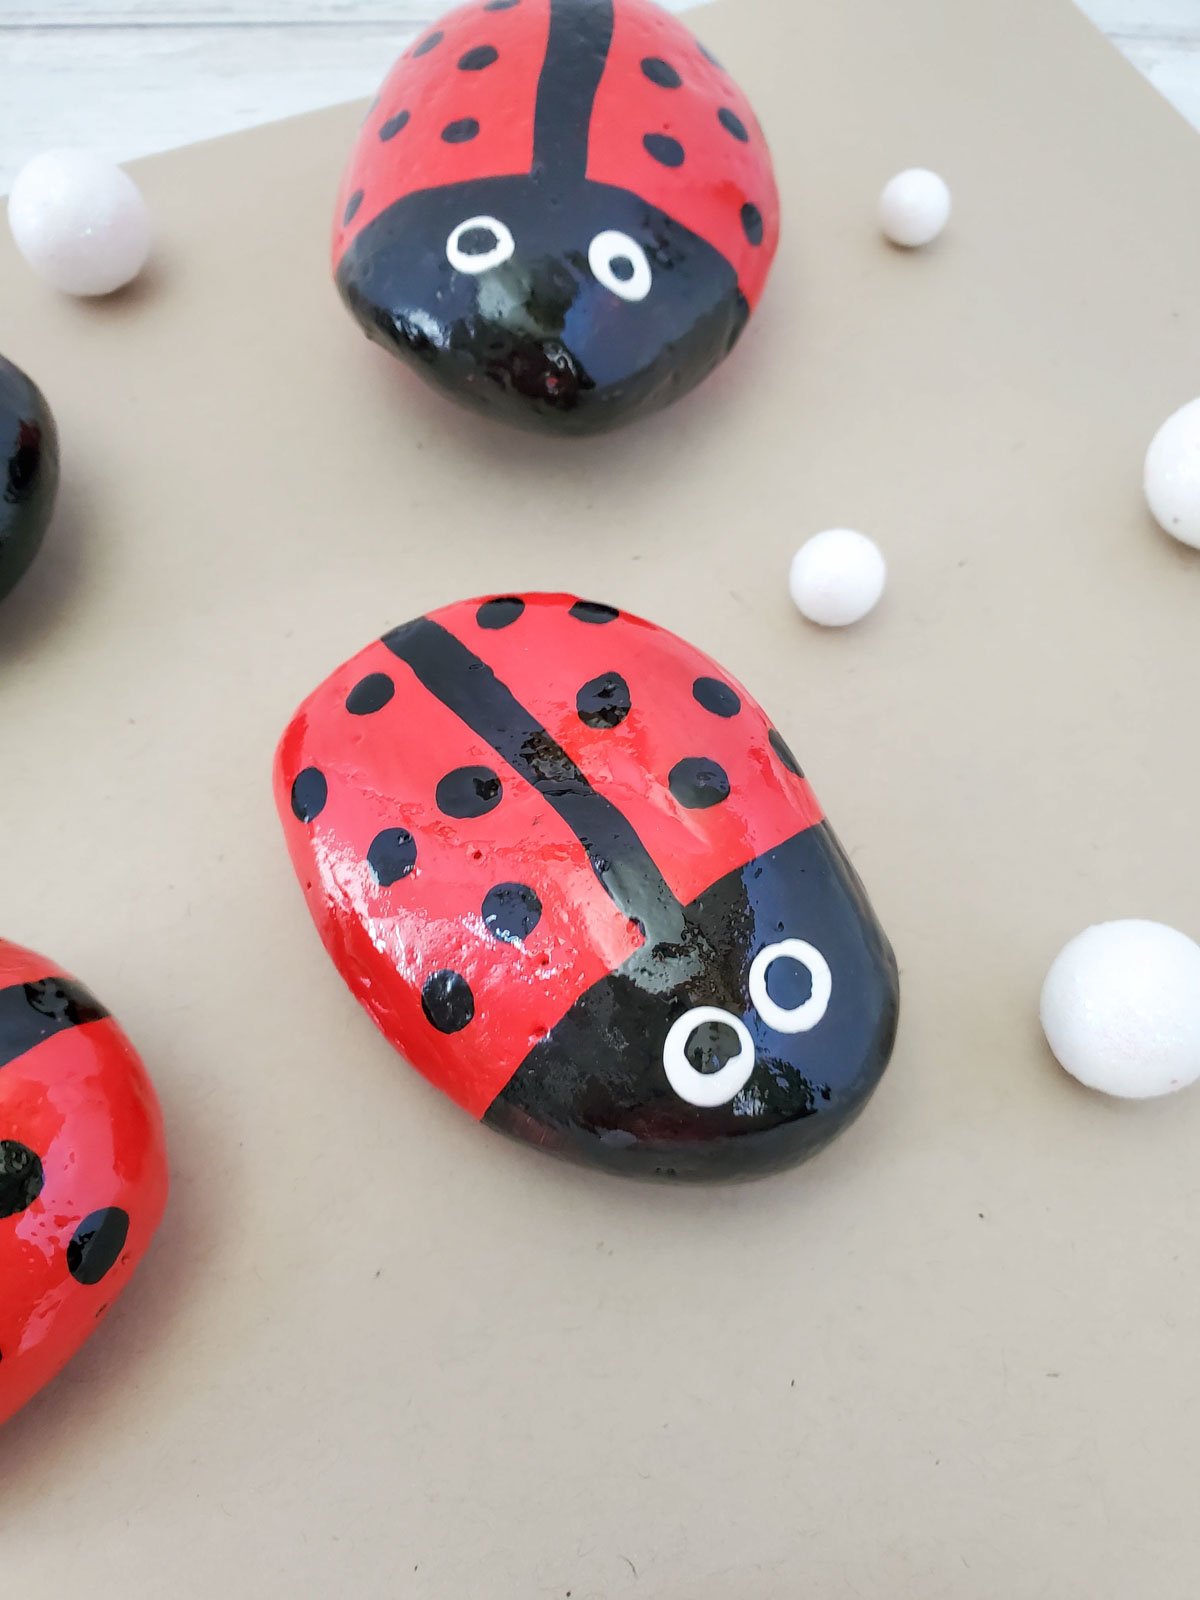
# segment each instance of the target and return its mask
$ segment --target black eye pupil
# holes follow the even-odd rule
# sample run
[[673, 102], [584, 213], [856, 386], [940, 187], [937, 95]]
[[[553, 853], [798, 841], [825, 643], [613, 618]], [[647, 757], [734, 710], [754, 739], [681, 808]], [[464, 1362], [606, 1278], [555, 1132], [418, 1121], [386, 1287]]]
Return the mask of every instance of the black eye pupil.
[[739, 1036], [731, 1025], [716, 1021], [708, 1021], [697, 1026], [690, 1035], [684, 1053], [688, 1062], [698, 1073], [709, 1075], [717, 1072], [731, 1059], [737, 1056], [741, 1048]]
[[492, 228], [484, 226], [476, 226], [467, 230], [459, 237], [459, 248], [466, 255], [482, 255], [487, 253], [499, 243], [498, 237]]
[[796, 1010], [812, 997], [813, 985], [812, 973], [805, 964], [787, 956], [780, 956], [771, 962], [766, 974], [766, 988], [769, 998], [784, 1010]]
[[618, 281], [627, 282], [633, 278], [635, 271], [634, 263], [628, 256], [618, 255], [612, 258], [610, 262], [610, 269], [613, 275]]

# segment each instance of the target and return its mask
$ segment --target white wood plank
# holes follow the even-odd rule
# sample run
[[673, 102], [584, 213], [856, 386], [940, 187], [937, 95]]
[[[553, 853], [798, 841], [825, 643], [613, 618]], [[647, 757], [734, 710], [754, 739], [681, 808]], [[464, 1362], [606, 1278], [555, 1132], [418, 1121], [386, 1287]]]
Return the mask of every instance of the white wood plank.
[[1078, 4], [1103, 31], [1110, 35], [1153, 37], [1161, 39], [1188, 39], [1200, 36], [1200, 0], [1076, 0]]
[[37, 150], [56, 145], [88, 145], [120, 161], [323, 106], [372, 95], [393, 60], [415, 34], [410, 26], [380, 24], [343, 30], [311, 26], [222, 29], [17, 29], [0, 36], [3, 88], [0, 98], [0, 191], [6, 191], [13, 174]]
[[171, 5], [168, 0], [125, 0], [121, 3], [106, 3], [102, 0], [43, 0], [34, 4], [5, 0], [0, 5], [0, 25], [28, 27], [124, 27], [134, 25], [161, 28], [183, 28], [199, 26], [350, 25], [383, 24], [409, 26], [428, 20], [448, 8], [434, 0], [303, 0], [293, 5], [289, 0], [210, 0], [206, 3]]
[[1200, 131], [1200, 33], [1193, 42], [1186, 44], [1118, 36], [1114, 41], [1132, 64]]

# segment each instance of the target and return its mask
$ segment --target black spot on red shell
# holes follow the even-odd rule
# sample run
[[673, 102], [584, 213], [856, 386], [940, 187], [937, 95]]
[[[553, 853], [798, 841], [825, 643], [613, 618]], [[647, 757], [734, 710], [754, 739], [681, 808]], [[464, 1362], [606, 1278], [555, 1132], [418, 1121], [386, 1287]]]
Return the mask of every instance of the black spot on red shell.
[[769, 733], [769, 743], [782, 764], [796, 776], [803, 777], [804, 775], [799, 763], [788, 745], [776, 729], [772, 728]]
[[479, 606], [475, 618], [480, 627], [490, 630], [498, 630], [513, 624], [525, 611], [525, 603], [522, 599], [512, 596], [502, 596], [485, 602]]
[[492, 769], [482, 766], [467, 766], [450, 771], [437, 784], [436, 803], [443, 814], [456, 818], [478, 818], [491, 812], [501, 801], [503, 788], [500, 778]]
[[764, 236], [764, 225], [762, 215], [757, 206], [750, 202], [743, 204], [741, 212], [741, 221], [747, 240], [754, 246], [761, 246]]
[[475, 47], [465, 53], [458, 61], [458, 68], [463, 71], [474, 72], [483, 70], [498, 61], [498, 52], [493, 45], [485, 45]]
[[130, 1219], [127, 1213], [119, 1207], [111, 1206], [92, 1212], [78, 1225], [67, 1248], [67, 1268], [78, 1283], [90, 1286], [99, 1283], [119, 1260], [127, 1239]]
[[580, 600], [572, 605], [569, 613], [574, 619], [591, 624], [606, 624], [616, 619], [620, 615], [617, 609], [601, 603]]
[[494, 886], [483, 899], [482, 912], [485, 925], [493, 936], [504, 942], [517, 943], [527, 938], [537, 925], [542, 915], [542, 904], [535, 891], [528, 885], [510, 882]]
[[670, 168], [679, 168], [686, 158], [683, 145], [671, 136], [658, 133], [651, 133], [644, 136], [643, 145], [649, 155], [659, 163]]
[[715, 715], [725, 718], [734, 717], [741, 709], [741, 699], [729, 685], [718, 679], [708, 676], [701, 676], [696, 679], [693, 685], [693, 695], [698, 704], [704, 709]]
[[19, 1141], [0, 1140], [0, 1220], [23, 1213], [40, 1195], [44, 1181], [44, 1174], [41, 1160], [35, 1152]]
[[346, 204], [343, 215], [343, 225], [349, 225], [352, 221], [364, 199], [364, 190], [358, 189], [350, 196]]
[[420, 41], [412, 50], [412, 57], [418, 57], [425, 55], [443, 41], [444, 33], [440, 30], [436, 30]]
[[729, 780], [723, 768], [712, 759], [703, 757], [684, 758], [674, 766], [669, 776], [669, 788], [676, 800], [687, 809], [707, 809], [724, 801], [730, 793]]
[[346, 710], [355, 716], [365, 716], [378, 711], [388, 704], [395, 694], [395, 683], [386, 673], [372, 673], [360, 680], [350, 691], [345, 702]]
[[457, 1033], [467, 1026], [474, 1017], [474, 998], [469, 984], [463, 976], [449, 968], [433, 973], [426, 981], [422, 990], [422, 1007], [426, 1017], [434, 1028], [445, 1034]]
[[388, 887], [408, 876], [415, 868], [417, 857], [417, 842], [406, 828], [399, 827], [385, 830], [376, 835], [369, 848], [367, 858], [368, 864], [381, 887]]
[[657, 86], [669, 89], [681, 88], [683, 80], [677, 69], [661, 57], [645, 57], [641, 63], [641, 69], [644, 75]]
[[300, 772], [293, 781], [291, 792], [291, 807], [298, 820], [306, 823], [314, 821], [324, 808], [328, 797], [327, 779], [317, 767], [309, 767]]
[[737, 140], [744, 143], [749, 141], [749, 133], [743, 121], [731, 108], [723, 107], [718, 112], [718, 118], [723, 128]]
[[441, 137], [444, 141], [453, 144], [467, 142], [474, 139], [480, 132], [480, 124], [475, 118], [463, 118], [452, 122], [442, 129]]
[[520, 3], [520, 0], [488, 0], [488, 3], [484, 5], [483, 9], [488, 12], [497, 12], [511, 9]]
[[701, 53], [712, 65], [723, 71], [725, 70], [717, 57], [705, 46], [701, 43], [699, 46]]
[[384, 121], [379, 130], [379, 140], [386, 142], [392, 139], [406, 127], [411, 119], [410, 110], [404, 109]]
[[631, 709], [630, 691], [626, 681], [618, 672], [610, 671], [598, 676], [582, 686], [576, 696], [577, 714], [585, 725], [594, 729], [611, 729], [623, 722]]

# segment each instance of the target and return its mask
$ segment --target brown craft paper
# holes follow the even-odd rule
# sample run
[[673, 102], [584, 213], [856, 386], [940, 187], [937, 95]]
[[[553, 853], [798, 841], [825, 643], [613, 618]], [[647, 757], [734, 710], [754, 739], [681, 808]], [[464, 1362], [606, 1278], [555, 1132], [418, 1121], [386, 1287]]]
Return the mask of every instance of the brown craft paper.
[[[0, 931], [76, 969], [121, 1017], [155, 1074], [168, 1116], [175, 1190], [159, 1242], [90, 1345], [0, 1442], [0, 1573], [14, 1597], [425, 1596], [449, 1600], [1037, 1600], [1194, 1600], [1200, 1577], [1195, 1491], [1200, 1433], [1200, 1092], [1139, 1106], [1089, 1096], [1054, 1067], [1036, 1025], [1041, 977], [1063, 940], [1092, 920], [1140, 914], [1200, 933], [1196, 682], [1200, 561], [1153, 528], [1139, 494], [1142, 452], [1161, 418], [1200, 390], [1200, 142], [1063, 0], [731, 1], [694, 22], [750, 92], [777, 151], [787, 235], [767, 299], [734, 358], [690, 400], [627, 433], [576, 445], [525, 438], [454, 410], [359, 336], [327, 281], [328, 213], [359, 108], [340, 108], [139, 165], [161, 240], [151, 276], [108, 304], [57, 299], [0, 243], [0, 347], [44, 385], [61, 422], [66, 478], [60, 515], [38, 568], [0, 613]], [[570, 588], [653, 617], [710, 651], [774, 711], [865, 879], [903, 965], [903, 1020], [894, 1065], [863, 1120], [809, 1167], [741, 1189], [653, 1189], [565, 1168], [480, 1130], [396, 1058], [343, 988], [309, 924], [272, 810], [271, 750], [294, 706], [327, 671], [387, 626], [465, 594], [525, 587]], [[864, 527], [886, 547], [891, 585], [865, 626], [826, 634], [800, 622], [785, 593], [787, 559], [804, 536], [830, 523]], [[891, 171], [918, 162], [942, 169], [957, 197], [951, 229], [928, 253], [900, 254], [877, 237], [873, 201]]]

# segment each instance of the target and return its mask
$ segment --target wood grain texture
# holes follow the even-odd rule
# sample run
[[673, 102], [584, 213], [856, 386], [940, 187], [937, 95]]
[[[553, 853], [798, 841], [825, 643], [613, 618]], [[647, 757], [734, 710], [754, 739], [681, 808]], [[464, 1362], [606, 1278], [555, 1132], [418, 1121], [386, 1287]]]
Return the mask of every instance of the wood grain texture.
[[[92, 145], [121, 161], [372, 93], [395, 53], [440, 10], [439, 0], [206, 0], [180, 4], [165, 0], [41, 0], [36, 4], [0, 1], [0, 192], [28, 157], [53, 144]], [[1146, 77], [1200, 129], [1200, 0], [1080, 0], [1083, 8]], [[686, 10], [690, 0], [665, 0], [671, 9]]]

